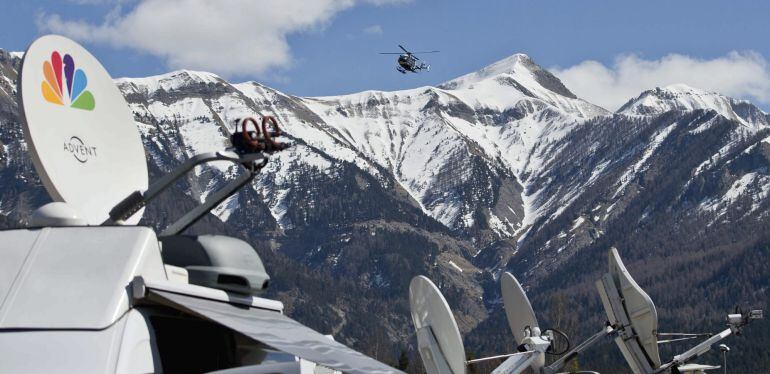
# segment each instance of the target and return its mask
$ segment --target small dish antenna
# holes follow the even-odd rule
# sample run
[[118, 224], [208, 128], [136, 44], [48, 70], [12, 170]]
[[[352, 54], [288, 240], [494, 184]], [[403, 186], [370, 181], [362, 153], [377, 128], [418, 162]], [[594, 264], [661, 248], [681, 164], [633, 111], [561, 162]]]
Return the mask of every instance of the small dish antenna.
[[[19, 91], [23, 132], [36, 170], [53, 201], [65, 202], [90, 225], [99, 225], [108, 219], [108, 213], [115, 204], [133, 191], [148, 189], [148, 174], [144, 148], [132, 114], [123, 96], [104, 67], [81, 45], [65, 37], [54, 35], [48, 35], [35, 40], [25, 52], [20, 73]], [[142, 214], [137, 214], [123, 223], [137, 224]]]
[[[505, 272], [501, 277], [501, 291], [504, 304], [504, 308], [508, 322], [515, 341], [517, 345], [524, 344], [526, 338], [539, 337], [541, 333], [539, 325], [533, 309], [529, 300], [523, 288], [516, 278], [510, 272]], [[545, 355], [539, 354], [530, 364], [533, 370], [537, 370], [544, 366], [545, 362]]]
[[505, 311], [507, 319], [515, 340], [519, 345], [528, 336], [532, 336], [525, 331], [531, 331], [536, 328], [539, 330], [539, 325], [530, 302], [525, 292], [520, 284], [514, 276], [510, 272], [505, 272], [501, 277], [501, 288]]
[[417, 332], [419, 351], [428, 374], [465, 374], [465, 351], [456, 321], [447, 302], [435, 284], [425, 276], [417, 276], [410, 282], [409, 295], [411, 316]]
[[624, 339], [620, 338], [616, 339], [617, 345], [635, 373], [650, 372], [661, 365], [657, 339], [658, 321], [657, 311], [653, 302], [648, 295], [631, 276], [621, 259], [616, 248], [610, 248], [609, 253], [609, 271], [596, 283], [609, 320], [617, 323], [625, 329], [633, 328], [633, 338]]

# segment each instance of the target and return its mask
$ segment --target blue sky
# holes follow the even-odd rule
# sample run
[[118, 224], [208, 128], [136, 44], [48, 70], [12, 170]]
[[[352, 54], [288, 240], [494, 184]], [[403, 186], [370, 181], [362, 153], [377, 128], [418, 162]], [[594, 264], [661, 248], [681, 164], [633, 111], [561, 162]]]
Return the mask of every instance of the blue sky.
[[[219, 0], [208, 3], [225, 9], [219, 15], [196, 0], [102, 0], [30, 1], [4, 3], [0, 20], [7, 31], [0, 33], [0, 49], [23, 50], [36, 36], [52, 32], [67, 34], [93, 51], [114, 77], [155, 75], [179, 68], [213, 71], [232, 81], [256, 80], [291, 94], [305, 96], [332, 95], [373, 89], [390, 90], [437, 84], [480, 68], [514, 53], [527, 53], [541, 66], [554, 69], [575, 92], [606, 106], [617, 105], [607, 97], [629, 95], [647, 85], [663, 85], [682, 82], [748, 99], [770, 108], [770, 76], [766, 62], [770, 55], [767, 18], [770, 14], [770, 2], [754, 1], [558, 1], [320, 0]], [[397, 43], [415, 50], [438, 49], [441, 53], [422, 56], [433, 65], [430, 73], [402, 75], [395, 70], [395, 56], [378, 55], [379, 51], [397, 51]], [[591, 85], [596, 68], [585, 62], [593, 60], [612, 83]], [[636, 80], [637, 68], [643, 68], [646, 79]]]

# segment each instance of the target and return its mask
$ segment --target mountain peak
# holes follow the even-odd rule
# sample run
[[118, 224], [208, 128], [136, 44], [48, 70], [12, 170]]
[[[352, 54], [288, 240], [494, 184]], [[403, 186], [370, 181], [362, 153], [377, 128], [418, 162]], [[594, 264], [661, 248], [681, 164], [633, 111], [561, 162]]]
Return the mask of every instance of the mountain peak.
[[[550, 74], [535, 63], [528, 55], [521, 53], [517, 53], [497, 61], [484, 67], [477, 71], [459, 77], [444, 83], [438, 86], [440, 88], [449, 89], [464, 88], [489, 78], [494, 78], [505, 75], [522, 77], [526, 75], [538, 75], [540, 71]], [[568, 97], [575, 98], [573, 94], [562, 85], [563, 89], [559, 88], [563, 95]]]
[[555, 76], [535, 63], [533, 59], [525, 54], [518, 53], [495, 62], [477, 71], [443, 83], [437, 88], [453, 91], [453, 94], [460, 95], [464, 91], [473, 91], [473, 97], [488, 97], [487, 102], [508, 103], [513, 103], [525, 98], [538, 99], [569, 113], [584, 117], [592, 117], [609, 113], [606, 110], [580, 99], [575, 95]]
[[483, 68], [476, 72], [478, 76], [485, 77], [502, 74], [512, 74], [519, 70], [524, 70], [531, 71], [539, 68], [528, 55], [521, 53], [517, 53], [495, 62]]
[[725, 117], [740, 122], [745, 125], [767, 125], [767, 115], [759, 109], [747, 101], [734, 99], [720, 94], [699, 89], [682, 83], [678, 83], [645, 91], [636, 98], [629, 101], [616, 112], [631, 115], [653, 115], [673, 110], [685, 111], [700, 110], [712, 110]]

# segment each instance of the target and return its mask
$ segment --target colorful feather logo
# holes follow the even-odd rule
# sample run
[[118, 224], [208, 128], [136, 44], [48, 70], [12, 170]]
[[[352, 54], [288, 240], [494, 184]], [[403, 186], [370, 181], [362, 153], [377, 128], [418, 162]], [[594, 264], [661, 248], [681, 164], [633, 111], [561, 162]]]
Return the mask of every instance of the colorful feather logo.
[[95, 105], [95, 100], [93, 95], [90, 91], [86, 90], [88, 81], [85, 72], [81, 69], [75, 69], [75, 63], [73, 58], [69, 54], [65, 54], [63, 58], [58, 51], [53, 51], [50, 61], [45, 61], [43, 65], [43, 71], [45, 80], [41, 83], [42, 94], [46, 101], [59, 105], [68, 105], [71, 107], [90, 111], [94, 109]]

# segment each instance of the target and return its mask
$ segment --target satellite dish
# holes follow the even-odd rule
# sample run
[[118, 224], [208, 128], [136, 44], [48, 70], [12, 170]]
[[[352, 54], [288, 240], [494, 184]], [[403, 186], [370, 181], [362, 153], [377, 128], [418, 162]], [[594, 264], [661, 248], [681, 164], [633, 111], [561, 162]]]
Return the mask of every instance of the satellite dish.
[[[457, 324], [449, 306], [438, 288], [431, 280], [424, 276], [418, 276], [412, 279], [409, 289], [410, 310], [413, 322], [418, 332], [418, 343], [420, 347], [420, 354], [430, 374], [435, 370], [439, 372], [444, 360], [453, 374], [465, 374], [465, 353], [464, 348]], [[432, 349], [431, 338], [427, 333], [431, 333], [437, 346]]]
[[[21, 106], [23, 131], [36, 171], [53, 201], [65, 202], [85, 219], [88, 225], [99, 225], [108, 219], [108, 213], [113, 206], [134, 191], [148, 189], [148, 176], [144, 148], [132, 115], [124, 98], [103, 66], [84, 48], [72, 40], [56, 35], [47, 35], [36, 40], [28, 48], [23, 58], [18, 89]], [[136, 225], [142, 214], [136, 214], [125, 223]]]
[[539, 326], [531, 304], [522, 287], [515, 277], [510, 272], [505, 272], [501, 277], [501, 285], [504, 307], [509, 325], [517, 344], [521, 344], [526, 336], [525, 331], [526, 328], [532, 329]]
[[[534, 334], [539, 334], [539, 326], [534, 311], [526, 294], [522, 287], [515, 277], [510, 272], [504, 272], [501, 278], [501, 288], [506, 316], [512, 333], [517, 344], [521, 344], [529, 334], [533, 334], [533, 330], [537, 330]], [[536, 369], [545, 365], [545, 359], [543, 355], [539, 355], [532, 363], [532, 367]]]
[[624, 302], [625, 311], [637, 335], [637, 338], [648, 358], [655, 368], [660, 367], [661, 363], [658, 347], [657, 337], [658, 323], [658, 318], [656, 309], [652, 300], [649, 296], [633, 279], [622, 261], [616, 248], [611, 248], [609, 258], [609, 273], [614, 280]]

